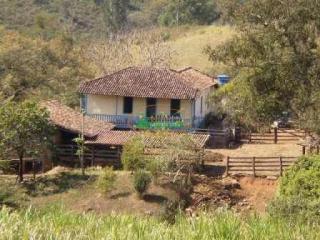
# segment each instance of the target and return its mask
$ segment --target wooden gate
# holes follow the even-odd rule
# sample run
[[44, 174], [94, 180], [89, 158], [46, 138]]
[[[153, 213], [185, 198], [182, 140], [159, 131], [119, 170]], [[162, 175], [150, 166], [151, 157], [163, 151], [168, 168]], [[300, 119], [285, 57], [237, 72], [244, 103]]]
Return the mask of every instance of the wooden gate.
[[297, 161], [298, 157], [227, 157], [226, 168], [226, 175], [233, 174], [240, 174], [258, 176], [282, 176], [285, 170], [292, 166]]

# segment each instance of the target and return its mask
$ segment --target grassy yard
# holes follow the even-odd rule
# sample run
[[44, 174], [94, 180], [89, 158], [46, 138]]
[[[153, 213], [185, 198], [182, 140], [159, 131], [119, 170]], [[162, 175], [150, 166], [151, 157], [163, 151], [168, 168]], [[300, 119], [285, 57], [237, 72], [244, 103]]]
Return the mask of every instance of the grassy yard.
[[[80, 213], [93, 212], [102, 215], [113, 213], [123, 214], [144, 215], [151, 215], [158, 216], [164, 203], [169, 200], [175, 200], [177, 196], [175, 192], [163, 181], [158, 184], [152, 184], [147, 192], [141, 200], [137, 195], [132, 184], [133, 178], [130, 172], [122, 171], [116, 171], [117, 178], [114, 187], [110, 192], [106, 193], [99, 189], [96, 182], [101, 170], [93, 169], [87, 169], [87, 176], [82, 176], [79, 170], [71, 170], [58, 167], [47, 174], [38, 176], [34, 182], [30, 175], [26, 177], [27, 181], [20, 186], [15, 184], [15, 177], [1, 177], [0, 181], [5, 182], [0, 189], [0, 194], [4, 186], [8, 189], [6, 194], [10, 194], [11, 190], [17, 193], [12, 195], [8, 199], [13, 207], [20, 205], [26, 208], [29, 206], [39, 209], [45, 209], [53, 204], [64, 207], [74, 213]], [[1, 194], [0, 196], [0, 205], [1, 203]]]
[[[97, 188], [96, 181], [100, 173], [100, 169], [88, 169], [86, 176], [82, 176], [79, 170], [71, 170], [59, 167], [33, 181], [30, 176], [26, 176], [27, 181], [22, 185], [15, 185], [15, 177], [0, 177], [1, 187], [0, 203], [6, 198], [5, 206], [0, 211], [0, 240], [5, 239], [125, 239], [255, 239], [320, 239], [320, 234], [317, 230], [319, 226], [295, 221], [291, 221], [269, 216], [268, 214], [258, 215], [253, 211], [240, 211], [235, 212], [236, 208], [222, 207], [197, 211], [196, 215], [189, 217], [181, 213], [174, 225], [162, 220], [164, 201], [177, 199], [176, 194], [163, 179], [157, 184], [153, 184], [144, 197], [140, 199], [135, 192], [132, 185], [132, 176], [130, 172], [116, 171], [117, 179], [113, 190], [107, 193], [101, 191]], [[256, 209], [263, 208], [266, 201], [271, 199], [275, 189], [276, 183], [261, 179], [255, 180], [246, 178], [240, 179], [241, 189], [227, 191], [226, 187], [231, 185], [221, 185], [218, 179], [199, 176], [199, 184], [194, 186], [194, 194], [206, 196], [212, 196], [212, 202], [215, 203], [217, 199], [230, 198], [231, 202], [238, 198], [247, 197], [247, 202], [257, 202]]]
[[77, 214], [66, 211], [62, 208], [56, 207], [49, 207], [44, 210], [38, 211], [31, 209], [19, 212], [10, 212], [6, 209], [0, 210], [0, 239], [62, 239], [66, 240], [77, 239], [128, 239], [133, 240], [179, 239], [183, 240], [222, 239], [234, 240], [243, 239], [286, 239], [290, 240], [295, 239], [320, 239], [320, 233], [317, 227], [305, 223], [293, 222], [291, 223], [284, 220], [275, 218], [250, 216], [245, 218], [240, 217], [231, 212], [224, 211], [211, 214], [202, 214], [196, 218], [185, 218], [182, 215], [174, 225], [170, 225], [155, 218], [151, 217], [144, 218], [125, 215], [116, 215], [114, 214], [102, 217], [92, 213], [82, 214]]

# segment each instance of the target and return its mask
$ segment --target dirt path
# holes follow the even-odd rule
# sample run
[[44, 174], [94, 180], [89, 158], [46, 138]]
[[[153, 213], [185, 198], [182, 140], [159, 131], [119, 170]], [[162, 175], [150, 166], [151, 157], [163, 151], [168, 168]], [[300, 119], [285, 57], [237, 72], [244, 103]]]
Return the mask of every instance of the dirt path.
[[221, 155], [223, 159], [219, 159], [221, 160], [225, 159], [227, 156], [234, 157], [254, 157], [252, 156], [259, 157], [279, 157], [277, 156], [294, 157], [301, 156], [302, 154], [302, 150], [300, 146], [296, 144], [292, 143], [287, 143], [285, 144], [244, 144], [234, 149], [217, 149], [207, 150], [208, 153], [212, 153], [221, 154]]

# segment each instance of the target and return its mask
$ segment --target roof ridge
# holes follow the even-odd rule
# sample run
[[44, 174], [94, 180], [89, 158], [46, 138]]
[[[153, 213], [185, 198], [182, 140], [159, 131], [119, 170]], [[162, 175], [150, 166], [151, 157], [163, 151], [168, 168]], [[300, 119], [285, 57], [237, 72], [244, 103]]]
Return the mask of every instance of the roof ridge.
[[135, 66], [129, 66], [131, 67], [127, 67], [123, 69], [116, 71], [113, 72], [109, 74], [107, 74], [101, 77], [86, 81], [81, 82], [79, 88], [81, 88], [83, 84], [90, 83], [96, 81], [101, 80], [109, 76], [109, 77], [122, 72], [123, 71], [130, 69], [135, 68]]

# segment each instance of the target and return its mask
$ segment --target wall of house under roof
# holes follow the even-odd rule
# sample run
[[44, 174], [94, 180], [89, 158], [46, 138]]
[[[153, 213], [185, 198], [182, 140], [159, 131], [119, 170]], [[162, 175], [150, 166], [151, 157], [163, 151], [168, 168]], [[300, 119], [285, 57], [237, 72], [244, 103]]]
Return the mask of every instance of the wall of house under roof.
[[[87, 114], [95, 114], [116, 115], [128, 115], [123, 113], [123, 97], [117, 96], [90, 95], [88, 95], [87, 102]], [[133, 98], [133, 113], [129, 115], [139, 116], [142, 115], [144, 116], [146, 112], [146, 98]], [[157, 115], [165, 114], [166, 115], [170, 115], [170, 111], [171, 101], [170, 99], [157, 99]], [[181, 100], [181, 114], [183, 118], [188, 119], [192, 119], [192, 100]]]
[[198, 117], [205, 117], [206, 115], [207, 114], [213, 111], [212, 107], [209, 106], [208, 103], [209, 100], [212, 93], [213, 93], [214, 89], [213, 87], [205, 89], [201, 92], [195, 102], [195, 116]]

